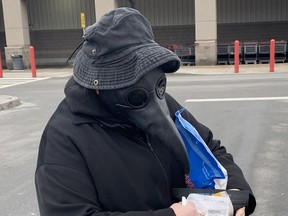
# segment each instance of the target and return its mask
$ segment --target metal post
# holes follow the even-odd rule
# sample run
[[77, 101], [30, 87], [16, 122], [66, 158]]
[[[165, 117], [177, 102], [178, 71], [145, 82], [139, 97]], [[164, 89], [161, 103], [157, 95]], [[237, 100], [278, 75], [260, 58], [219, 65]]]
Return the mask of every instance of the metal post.
[[31, 67], [32, 77], [36, 77], [36, 69], [35, 60], [35, 56], [34, 47], [32, 46], [29, 47], [30, 51], [30, 61]]
[[270, 41], [270, 72], [274, 72], [275, 60], [275, 41], [276, 40], [272, 39]]
[[236, 40], [234, 46], [234, 71], [235, 73], [239, 73], [239, 52], [240, 54], [239, 49], [239, 42], [240, 41]]

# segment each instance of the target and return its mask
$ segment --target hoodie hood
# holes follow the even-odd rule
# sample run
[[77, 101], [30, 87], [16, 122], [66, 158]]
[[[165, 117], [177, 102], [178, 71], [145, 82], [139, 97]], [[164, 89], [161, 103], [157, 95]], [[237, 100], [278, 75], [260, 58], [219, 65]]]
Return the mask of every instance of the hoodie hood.
[[70, 109], [73, 114], [73, 119], [74, 123], [96, 122], [100, 122], [106, 125], [126, 125], [126, 123], [119, 119], [115, 118], [112, 114], [103, 103], [100, 99], [95, 90], [90, 89], [83, 87], [76, 82], [72, 76], [68, 81], [65, 87], [64, 92], [66, 96], [66, 101], [68, 104]]
[[[182, 165], [186, 173], [189, 173], [189, 164], [186, 150], [183, 142], [169, 113], [167, 105], [165, 105], [165, 109], [161, 109], [162, 105], [160, 104], [158, 110], [157, 107], [148, 107], [152, 113], [148, 112], [154, 116], [153, 120], [149, 116], [143, 115], [138, 116], [137, 111], [127, 115], [129, 121], [126, 121], [122, 118], [117, 118], [118, 115], [112, 114], [106, 103], [96, 94], [96, 90], [93, 90], [80, 86], [72, 77], [68, 82], [65, 87], [66, 101], [68, 104], [72, 113], [73, 122], [76, 124], [96, 122], [111, 128], [116, 128], [116, 127], [129, 129], [130, 133], [132, 131], [139, 133], [143, 134], [144, 131], [148, 136], [150, 138], [157, 139], [165, 145], [168, 149]], [[131, 121], [130, 117], [135, 120], [136, 121]], [[166, 103], [165, 101], [161, 103]]]

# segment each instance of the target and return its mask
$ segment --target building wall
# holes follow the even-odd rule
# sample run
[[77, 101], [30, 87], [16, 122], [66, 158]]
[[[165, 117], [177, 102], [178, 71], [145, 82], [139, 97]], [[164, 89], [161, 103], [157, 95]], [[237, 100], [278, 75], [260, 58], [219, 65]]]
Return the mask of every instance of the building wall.
[[[62, 66], [66, 66], [66, 62], [68, 58], [72, 53], [77, 46], [82, 40], [82, 33], [83, 35], [82, 29], [67, 29], [65, 30], [46, 30], [30, 31], [30, 38], [31, 44], [35, 48], [35, 52], [36, 64], [39, 66], [49, 66], [53, 65]], [[75, 57], [74, 55], [70, 63], [71, 63]]]
[[[288, 0], [217, 0], [217, 21], [219, 24], [244, 23], [275, 22], [288, 21]], [[153, 26], [190, 25], [195, 24], [195, 16], [194, 12], [195, 6], [194, 0], [118, 0], [119, 7], [127, 6], [130, 7], [132, 6], [140, 11], [147, 17]]]
[[217, 5], [218, 23], [222, 24], [227, 23], [227, 24], [236, 23], [252, 23], [273, 22], [277, 22], [288, 21], [288, 0], [217, 0]]
[[6, 42], [5, 33], [4, 31], [0, 31], [0, 49], [2, 62], [3, 66], [5, 66], [6, 68], [5, 58], [4, 51], [5, 53], [4, 48], [6, 46]]
[[[44, 65], [57, 64], [63, 65], [70, 54], [73, 50], [82, 40], [82, 31], [80, 23], [80, 13], [84, 11], [86, 18], [86, 26], [95, 22], [95, 0], [26, 0], [28, 8], [31, 45], [35, 46], [35, 51], [37, 64]], [[217, 0], [218, 38], [218, 43], [229, 43], [237, 39], [241, 41], [267, 41], [271, 38], [278, 40], [288, 40], [288, 0]], [[151, 23], [154, 31], [155, 39], [160, 45], [167, 46], [173, 44], [190, 44], [195, 42], [195, 27], [194, 0], [118, 0], [118, 7], [126, 6], [135, 8], [145, 15]], [[2, 6], [2, 0], [0, 0], [0, 50], [4, 53], [5, 41], [5, 36]], [[206, 33], [209, 34], [208, 28]]]
[[3, 31], [4, 31], [4, 24], [3, 11], [2, 0], [0, 0], [0, 32]]
[[181, 25], [177, 26], [172, 26], [174, 27], [168, 26], [152, 26], [156, 42], [165, 47], [169, 46], [170, 45], [182, 45], [193, 44], [195, 40], [195, 25]]
[[270, 22], [248, 23], [244, 23], [222, 24], [218, 24], [218, 43], [228, 43], [237, 40], [241, 42], [266, 42], [273, 38], [277, 41], [283, 40], [288, 41], [288, 22]]
[[217, 0], [218, 28], [218, 43], [225, 43], [237, 40], [244, 42], [253, 41], [259, 42], [268, 41], [272, 38], [279, 41], [282, 40], [288, 40], [288, 0]]
[[2, 0], [0, 0], [0, 49], [3, 65], [5, 62], [4, 48], [6, 45], [6, 41], [5, 37], [4, 24], [3, 11], [2, 4]]
[[52, 65], [61, 65], [65, 66], [66, 61], [73, 51], [82, 40], [83, 31], [81, 25], [80, 13], [85, 13], [86, 26], [93, 24], [95, 21], [95, 11], [94, 0], [40, 0], [27, 0], [28, 8], [30, 32], [30, 40], [35, 49], [36, 63], [41, 66]]
[[195, 39], [195, 18], [194, 11], [195, 9], [194, 0], [133, 0], [118, 0], [118, 7], [133, 7], [138, 10], [148, 19], [152, 26], [154, 31], [155, 41], [161, 45], [166, 47], [173, 44], [189, 44], [194, 43]]
[[[274, 37], [277, 40], [288, 40], [288, 0], [217, 0], [217, 21], [218, 25], [217, 36], [219, 43], [229, 43], [237, 39], [241, 41], [267, 41]], [[195, 42], [195, 27], [194, 0], [123, 0], [119, 0], [119, 6], [133, 6], [146, 16], [151, 23], [153, 27], [156, 41], [160, 44], [165, 46], [171, 44], [190, 44]], [[209, 34], [209, 30], [207, 28], [207, 34]]]
[[27, 0], [28, 11], [29, 21], [30, 30], [36, 31], [37, 30], [52, 30], [77, 29], [81, 29], [81, 24], [80, 13], [85, 12], [86, 24], [90, 25], [95, 22], [95, 11], [94, 0], [40, 0]]
[[[194, 8], [194, 0], [131, 0], [118, 0], [118, 7], [133, 7], [138, 10], [151, 22], [152, 26], [165, 26], [186, 25], [192, 25], [195, 23]], [[135, 2], [132, 5], [131, 2]]]

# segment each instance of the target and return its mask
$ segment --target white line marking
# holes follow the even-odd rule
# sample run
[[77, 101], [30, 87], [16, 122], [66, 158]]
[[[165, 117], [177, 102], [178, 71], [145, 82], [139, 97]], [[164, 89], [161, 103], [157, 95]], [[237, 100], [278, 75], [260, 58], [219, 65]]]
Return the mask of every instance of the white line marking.
[[4, 77], [5, 78], [1, 78], [0, 80], [40, 80], [49, 78], [51, 77], [47, 77], [37, 78], [38, 77], [34, 78], [26, 78], [28, 77], [24, 78], [26, 77], [20, 78], [14, 78], [16, 77], [12, 78], [8, 78]]
[[184, 101], [188, 103], [193, 102], [225, 102], [242, 101], [257, 101], [274, 100], [288, 100], [288, 96], [285, 96], [281, 97], [260, 97], [242, 98], [221, 98], [203, 99], [188, 99]]
[[[0, 89], [1, 89], [14, 86], [25, 84], [38, 81], [52, 78], [50, 77], [45, 77], [43, 78], [21, 78], [17, 79], [20, 81], [18, 83], [16, 79], [17, 78], [4, 78], [2, 79], [1, 77], [0, 84]], [[14, 80], [15, 83], [11, 84], [5, 85], [5, 83], [1, 83], [1, 80], [5, 81], [8, 80]], [[21, 81], [23, 79], [26, 81]]]
[[70, 74], [66, 75], [62, 75], [56, 77], [63, 78], [73, 76]]

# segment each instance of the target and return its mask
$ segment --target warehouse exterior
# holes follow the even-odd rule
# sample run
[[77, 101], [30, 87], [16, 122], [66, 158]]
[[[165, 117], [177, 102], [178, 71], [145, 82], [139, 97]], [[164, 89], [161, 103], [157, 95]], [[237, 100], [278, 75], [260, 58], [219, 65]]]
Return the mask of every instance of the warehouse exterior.
[[[237, 39], [241, 42], [265, 42], [273, 38], [277, 41], [288, 41], [288, 0], [282, 0], [40, 0], [0, 0], [0, 48], [4, 65], [11, 70], [12, 66], [11, 54], [22, 54], [25, 67], [29, 67], [29, 46], [32, 45], [35, 49], [37, 66], [64, 66], [68, 57], [82, 40], [83, 24], [87, 26], [94, 23], [103, 14], [116, 7], [128, 6], [139, 10], [151, 22], [154, 32], [156, 42], [165, 47], [194, 46], [196, 65], [210, 65], [217, 64], [217, 45], [227, 43], [231, 43]], [[82, 12], [85, 16], [85, 23], [79, 18]]]

